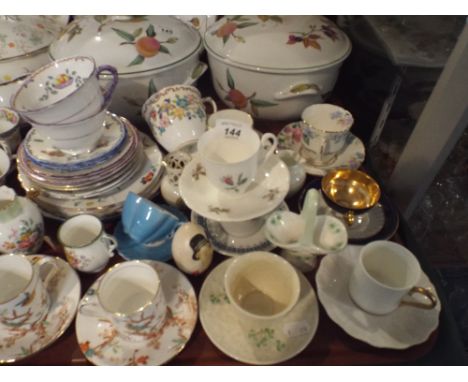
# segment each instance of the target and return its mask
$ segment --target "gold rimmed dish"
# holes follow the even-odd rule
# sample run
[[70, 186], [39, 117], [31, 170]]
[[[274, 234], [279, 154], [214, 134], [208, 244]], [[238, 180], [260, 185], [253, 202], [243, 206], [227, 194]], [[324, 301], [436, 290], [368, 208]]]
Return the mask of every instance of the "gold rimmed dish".
[[361, 214], [366, 212], [377, 204], [381, 195], [380, 186], [374, 179], [363, 171], [352, 169], [336, 169], [327, 173], [321, 180], [321, 189], [325, 200], [330, 207], [338, 212], [343, 213], [347, 224], [352, 225], [355, 219], [355, 214]]

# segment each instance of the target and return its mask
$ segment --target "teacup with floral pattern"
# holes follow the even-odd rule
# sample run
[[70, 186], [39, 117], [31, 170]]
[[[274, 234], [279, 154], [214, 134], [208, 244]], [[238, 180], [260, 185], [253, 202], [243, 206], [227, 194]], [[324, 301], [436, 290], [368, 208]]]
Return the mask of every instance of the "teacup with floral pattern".
[[[59, 123], [70, 123], [80, 121], [94, 115], [105, 105], [109, 103], [118, 81], [117, 69], [108, 65], [102, 65], [97, 67], [93, 58], [84, 56], [76, 56], [55, 61], [40, 68], [28, 76], [12, 98], [11, 105], [25, 120], [33, 124], [45, 125]], [[111, 72], [112, 80], [106, 89], [101, 89], [98, 78], [102, 72]]]
[[316, 104], [306, 108], [302, 113], [303, 126], [302, 145], [301, 155], [313, 164], [318, 166], [325, 165], [332, 163], [351, 141], [349, 131], [354, 121], [350, 112], [338, 106], [330, 104]]
[[186, 85], [176, 85], [163, 88], [148, 99], [143, 106], [142, 111], [143, 116], [150, 127], [153, 134], [158, 143], [162, 145], [169, 153], [189, 142], [198, 139], [206, 129], [206, 113], [204, 103], [210, 103], [214, 113], [218, 109], [213, 99], [209, 97], [202, 98], [200, 93], [195, 87]]

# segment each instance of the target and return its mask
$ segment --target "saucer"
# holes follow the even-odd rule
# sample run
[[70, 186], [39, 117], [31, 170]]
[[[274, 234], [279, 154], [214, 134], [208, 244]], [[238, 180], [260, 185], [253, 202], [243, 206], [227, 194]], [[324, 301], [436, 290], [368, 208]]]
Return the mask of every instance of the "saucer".
[[161, 365], [170, 361], [182, 351], [193, 333], [197, 320], [197, 302], [194, 289], [186, 277], [174, 267], [161, 262], [145, 260], [144, 262], [150, 265], [158, 272], [168, 307], [168, 317], [162, 329], [150, 333], [144, 341], [139, 342], [127, 341], [121, 338], [103, 310], [99, 317], [84, 315], [80, 310], [84, 303], [94, 303], [99, 312], [99, 305], [97, 300], [96, 291], [102, 276], [90, 287], [81, 301], [77, 315], [75, 327], [77, 339], [81, 350], [87, 359], [95, 365]]
[[[172, 241], [170, 237], [168, 237], [163, 244], [153, 245], [150, 243], [146, 244], [135, 241], [124, 231], [123, 225], [120, 219], [115, 228], [114, 235], [117, 241], [117, 249], [120, 256], [127, 260], [137, 260], [144, 259], [165, 262], [172, 258]], [[167, 209], [176, 216], [182, 223], [187, 221], [187, 219], [183, 213], [175, 208], [171, 208], [170, 206], [161, 206]]]
[[361, 140], [353, 134], [349, 132], [349, 142], [345, 149], [332, 163], [322, 166], [313, 165], [300, 155], [302, 144], [302, 128], [303, 122], [299, 121], [286, 125], [278, 134], [278, 149], [287, 149], [295, 151], [299, 156], [299, 163], [303, 165], [307, 173], [311, 175], [324, 176], [329, 170], [341, 167], [355, 169], [359, 168], [365, 159], [365, 147]]
[[[345, 223], [348, 234], [348, 244], [366, 244], [372, 241], [379, 240], [387, 240], [394, 236], [399, 226], [399, 217], [398, 212], [390, 198], [385, 193], [381, 193], [380, 201], [371, 209], [367, 212], [361, 215], [356, 215], [358, 223], [349, 226]], [[305, 195], [310, 188], [314, 188], [320, 191], [318, 213], [331, 215], [343, 220], [341, 215], [330, 208], [326, 203], [321, 194], [321, 183], [320, 179], [314, 179], [305, 186], [298, 200], [298, 205], [299, 211], [301, 211]]]
[[[255, 251], [270, 251], [276, 247], [265, 237], [264, 225], [257, 231], [253, 234], [248, 236], [242, 237], [233, 236], [226, 231], [219, 222], [205, 218], [192, 211], [191, 216], [191, 221], [203, 227], [208, 239], [212, 245], [215, 251], [226, 256], [236, 256]], [[278, 210], [288, 210], [288, 205], [283, 201], [277, 209]]]
[[[79, 278], [77, 274], [66, 261], [56, 257], [58, 263], [59, 271], [49, 283], [48, 290], [51, 299], [51, 303], [49, 312], [44, 320], [36, 324], [30, 330], [20, 327], [10, 328], [0, 325], [0, 364], [15, 362], [37, 353], [57, 340], [65, 331], [69, 326], [75, 316], [81, 293], [81, 286]], [[45, 255], [30, 255], [26, 257], [32, 262], [36, 261], [41, 258], [46, 257]]]
[[[351, 336], [376, 347], [382, 348], [403, 349], [425, 342], [438, 325], [441, 306], [439, 301], [435, 309], [428, 310], [420, 309], [405, 305], [398, 308], [388, 315], [375, 315], [367, 313], [356, 306], [348, 294], [348, 281], [352, 271], [352, 265], [358, 261], [360, 246], [349, 246], [344, 250], [337, 254], [325, 256], [321, 263], [316, 276], [317, 290], [319, 298], [329, 317], [347, 333]], [[416, 285], [423, 287], [428, 287], [436, 294], [435, 288], [423, 271]]]
[[256, 180], [250, 185], [245, 193], [234, 197], [229, 194], [219, 191], [207, 178], [205, 169], [202, 164], [198, 155], [194, 155], [192, 161], [186, 165], [179, 179], [179, 186], [180, 194], [186, 205], [199, 215], [215, 221], [232, 222], [239, 222], [253, 219], [267, 214], [276, 208], [284, 200], [289, 188], [289, 170], [276, 154], [267, 159], [261, 168], [262, 170]]
[[200, 312], [200, 320], [204, 330], [211, 341], [217, 348], [230, 357], [244, 363], [260, 365], [269, 365], [283, 362], [294, 357], [306, 348], [314, 336], [318, 325], [319, 315], [318, 301], [313, 289], [305, 277], [299, 273], [301, 284], [301, 292], [298, 303], [287, 315], [280, 319], [272, 321], [262, 321], [239, 318], [229, 301], [223, 287], [223, 282], [225, 270], [233, 259], [228, 259], [212, 270], [203, 283], [199, 296]]
[[75, 155], [69, 153], [55, 148], [49, 139], [41, 136], [36, 128], [32, 127], [24, 139], [24, 149], [27, 156], [31, 161], [44, 168], [54, 170], [70, 170], [68, 171], [80, 170], [92, 167], [111, 158], [123, 145], [127, 136], [127, 130], [123, 121], [117, 115], [107, 112], [105, 119], [102, 136], [99, 139], [95, 148]]

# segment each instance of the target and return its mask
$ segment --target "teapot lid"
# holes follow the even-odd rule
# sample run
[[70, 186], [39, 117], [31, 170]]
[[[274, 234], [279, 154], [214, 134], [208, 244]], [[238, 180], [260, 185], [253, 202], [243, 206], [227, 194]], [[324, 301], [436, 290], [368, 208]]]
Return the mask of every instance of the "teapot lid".
[[285, 71], [292, 70], [297, 71], [315, 69], [343, 61], [349, 54], [351, 50], [351, 44], [346, 34], [342, 31], [330, 20], [321, 16], [311, 16], [301, 15], [299, 16], [226, 16], [219, 20], [208, 29], [204, 36], [204, 42], [207, 50], [217, 56], [233, 64], [258, 70]]
[[68, 20], [67, 16], [26, 16], [28, 15], [12, 16], [0, 16], [0, 61], [35, 53], [49, 46], [59, 33]]
[[92, 56], [98, 65], [109, 64], [117, 68], [119, 75], [137, 73], [167, 67], [178, 62], [202, 49], [201, 37], [195, 29], [177, 18], [170, 16], [83, 16], [75, 19], [61, 36], [50, 45], [49, 54], [54, 60], [74, 55], [83, 55]]

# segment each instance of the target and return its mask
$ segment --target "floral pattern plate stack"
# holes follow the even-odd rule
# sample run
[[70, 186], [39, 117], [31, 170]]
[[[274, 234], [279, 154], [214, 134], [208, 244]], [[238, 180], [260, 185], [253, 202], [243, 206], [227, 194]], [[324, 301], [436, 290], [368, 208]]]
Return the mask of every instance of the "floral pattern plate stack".
[[129, 191], [151, 198], [159, 188], [162, 172], [162, 155], [156, 144], [147, 136], [139, 132], [129, 121], [107, 112], [103, 133], [94, 150], [74, 155], [55, 148], [32, 127], [18, 151], [18, 170], [20, 183], [47, 216], [63, 219], [81, 213], [91, 213], [101, 218], [110, 218], [119, 212]]

